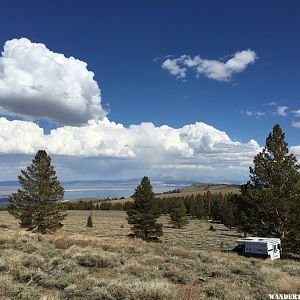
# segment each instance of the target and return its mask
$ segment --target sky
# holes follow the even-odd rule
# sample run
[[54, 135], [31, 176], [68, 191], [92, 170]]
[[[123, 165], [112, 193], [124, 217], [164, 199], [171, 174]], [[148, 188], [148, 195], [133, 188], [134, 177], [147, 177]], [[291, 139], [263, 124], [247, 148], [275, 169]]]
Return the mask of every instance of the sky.
[[211, 182], [242, 182], [247, 180], [254, 156], [264, 147], [266, 138], [276, 123], [281, 124], [291, 151], [300, 159], [300, 58], [300, 1], [294, 1], [124, 1], [45, 1], [30, 0], [26, 1], [6, 1], [0, 4], [0, 180], [14, 180], [31, 161], [38, 149], [44, 149], [51, 155], [53, 163], [61, 180], [91, 179], [119, 179], [138, 178], [145, 175], [155, 179], [169, 178]]

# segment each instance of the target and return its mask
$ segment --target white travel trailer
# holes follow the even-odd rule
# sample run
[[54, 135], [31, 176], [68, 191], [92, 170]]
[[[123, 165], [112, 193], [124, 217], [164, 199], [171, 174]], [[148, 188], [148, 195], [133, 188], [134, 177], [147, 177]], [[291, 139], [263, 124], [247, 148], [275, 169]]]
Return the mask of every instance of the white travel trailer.
[[281, 240], [278, 238], [273, 238], [251, 237], [247, 237], [238, 240], [238, 246], [234, 248], [234, 252], [237, 252], [242, 255], [249, 256], [253, 256], [260, 257], [273, 260], [278, 259], [280, 258], [281, 246]]

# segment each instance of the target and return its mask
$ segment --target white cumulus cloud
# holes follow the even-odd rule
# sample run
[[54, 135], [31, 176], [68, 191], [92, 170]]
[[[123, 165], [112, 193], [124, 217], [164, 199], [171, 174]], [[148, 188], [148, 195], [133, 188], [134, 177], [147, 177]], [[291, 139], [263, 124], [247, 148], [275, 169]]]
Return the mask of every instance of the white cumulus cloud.
[[185, 78], [186, 76], [186, 70], [188, 70], [184, 67], [180, 67], [179, 62], [180, 64], [180, 61], [171, 59], [168, 59], [164, 61], [162, 65], [162, 68], [169, 71], [171, 75], [173, 75], [178, 78]]
[[292, 111], [295, 116], [296, 117], [300, 117], [300, 109]]
[[294, 156], [295, 154], [297, 158], [300, 159], [300, 145], [298, 146], [293, 146], [290, 148], [290, 152], [294, 154]]
[[257, 54], [251, 49], [240, 51], [235, 53], [231, 58], [224, 62], [219, 60], [204, 59], [199, 56], [192, 57], [188, 55], [182, 55], [181, 57], [174, 59], [169, 58], [163, 62], [162, 67], [167, 70], [173, 75], [180, 78], [184, 78], [186, 75], [187, 68], [191, 68], [195, 71], [197, 76], [202, 75], [214, 80], [223, 81], [227, 81], [231, 79], [234, 74], [244, 71], [248, 65], [254, 63], [257, 58]]
[[292, 121], [292, 126], [296, 128], [300, 128], [300, 122], [298, 121]]
[[64, 164], [73, 159], [73, 163], [78, 160], [97, 158], [101, 160], [105, 157], [106, 168], [111, 167], [118, 175], [134, 171], [157, 175], [170, 174], [192, 176], [193, 173], [202, 172], [213, 172], [217, 170], [219, 174], [225, 173], [229, 170], [246, 170], [252, 162], [253, 156], [261, 149], [255, 140], [251, 140], [247, 143], [235, 142], [224, 132], [202, 122], [186, 125], [180, 128], [173, 128], [165, 125], [158, 127], [151, 123], [143, 123], [127, 127], [110, 121], [106, 117], [100, 121], [90, 121], [86, 126], [65, 126], [54, 129], [48, 134], [44, 133], [43, 129], [33, 122], [16, 120], [10, 121], [5, 118], [0, 118], [0, 156], [14, 153], [34, 155], [38, 149], [44, 149], [51, 155], [55, 157], [65, 157]]
[[277, 114], [281, 116], [287, 116], [287, 110], [290, 108], [286, 106], [278, 106], [277, 109]]
[[81, 125], [85, 124], [90, 120], [98, 120], [103, 118], [106, 114], [105, 110], [101, 107], [101, 99], [99, 86], [94, 79], [94, 73], [88, 70], [86, 63], [72, 57], [66, 57], [62, 54], [51, 51], [43, 44], [39, 43], [33, 43], [29, 40], [25, 38], [9, 40], [5, 43], [0, 62], [0, 111], [6, 114], [24, 116], [32, 118], [43, 118], [48, 119], [63, 125]]
[[247, 116], [256, 118], [260, 118], [266, 115], [266, 113], [265, 112], [257, 111], [251, 111], [247, 110], [245, 111], [244, 110], [240, 111], [241, 114], [245, 114]]

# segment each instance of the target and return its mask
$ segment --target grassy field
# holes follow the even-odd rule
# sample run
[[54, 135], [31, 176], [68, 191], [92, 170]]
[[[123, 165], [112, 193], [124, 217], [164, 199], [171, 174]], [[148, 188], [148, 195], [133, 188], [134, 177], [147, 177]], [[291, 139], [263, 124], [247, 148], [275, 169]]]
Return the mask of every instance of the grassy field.
[[214, 225], [216, 231], [208, 230], [210, 223], [193, 219], [185, 229], [175, 229], [171, 228], [166, 217], [162, 217], [160, 221], [164, 223], [164, 235], [159, 243], [148, 243], [126, 237], [130, 230], [124, 212], [101, 211], [93, 212], [94, 228], [86, 229], [86, 221], [90, 211], [71, 211], [62, 230], [54, 235], [42, 235], [29, 233], [19, 229], [16, 221], [7, 212], [0, 212], [0, 299], [129, 299], [133, 300], [178, 299], [194, 300], [199, 299], [268, 299], [268, 293], [300, 293], [300, 263], [288, 260], [270, 261], [240, 257], [234, 254], [226, 254], [221, 252], [222, 247], [232, 246], [239, 236], [237, 232], [228, 230], [222, 225]]

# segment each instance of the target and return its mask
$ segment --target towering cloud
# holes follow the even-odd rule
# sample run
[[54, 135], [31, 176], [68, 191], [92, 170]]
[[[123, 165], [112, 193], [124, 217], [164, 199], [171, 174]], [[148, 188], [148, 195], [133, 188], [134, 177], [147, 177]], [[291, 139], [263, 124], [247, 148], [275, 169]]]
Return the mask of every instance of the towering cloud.
[[94, 76], [93, 72], [88, 71], [86, 63], [72, 57], [68, 58], [61, 54], [50, 51], [44, 44], [34, 43], [24, 37], [20, 39], [14, 39], [6, 42], [0, 60], [0, 105], [2, 113], [13, 115], [26, 116], [32, 118], [42, 118], [49, 119], [62, 125], [82, 125], [87, 123], [89, 119], [97, 120], [102, 119], [106, 114], [101, 105], [101, 99], [99, 86], [93, 78]]
[[15, 120], [11, 122], [5, 118], [0, 118], [0, 153], [34, 154], [39, 149], [45, 149], [52, 155], [60, 155], [76, 157], [96, 157], [123, 160], [134, 160], [142, 168], [149, 164], [157, 169], [209, 169], [229, 167], [247, 168], [255, 154], [259, 151], [260, 147], [254, 140], [244, 143], [232, 141], [226, 133], [204, 123], [199, 122], [176, 129], [165, 125], [156, 128], [152, 123], [143, 123], [139, 125], [132, 125], [127, 128], [122, 125], [111, 122], [106, 118], [101, 121], [91, 121], [83, 127], [65, 126], [52, 130], [49, 134], [45, 134], [42, 128], [32, 122]]

